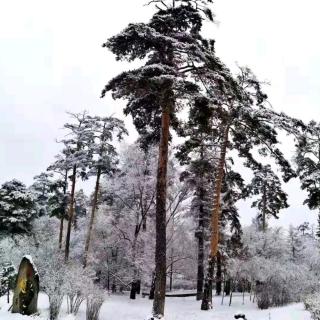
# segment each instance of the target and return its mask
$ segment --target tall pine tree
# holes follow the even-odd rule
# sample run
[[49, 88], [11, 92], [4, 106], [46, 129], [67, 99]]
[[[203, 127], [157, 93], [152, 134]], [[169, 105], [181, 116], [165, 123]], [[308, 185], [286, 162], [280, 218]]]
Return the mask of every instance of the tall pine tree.
[[189, 64], [190, 60], [197, 62], [201, 60], [203, 56], [202, 43], [200, 35], [203, 21], [202, 12], [212, 20], [212, 13], [205, 5], [212, 0], [192, 0], [160, 1], [155, 0], [149, 3], [156, 3], [157, 11], [148, 23], [142, 23], [130, 24], [124, 31], [108, 40], [104, 45], [114, 53], [118, 60], [123, 59], [130, 61], [137, 59], [146, 60], [143, 66], [131, 71], [124, 72], [109, 82], [103, 91], [102, 96], [108, 91], [113, 91], [113, 98], [124, 98], [128, 100], [128, 104], [124, 110], [125, 114], [131, 114], [144, 146], [151, 142], [159, 142], [159, 156], [157, 178], [156, 213], [156, 247], [155, 260], [156, 264], [155, 281], [155, 297], [153, 307], [153, 315], [161, 317], [164, 313], [165, 294], [166, 284], [166, 202], [167, 180], [168, 148], [170, 137], [170, 128], [177, 129], [179, 125], [177, 114], [178, 110], [185, 104], [185, 100], [198, 91], [198, 87], [194, 82], [190, 82], [187, 76], [194, 68]]

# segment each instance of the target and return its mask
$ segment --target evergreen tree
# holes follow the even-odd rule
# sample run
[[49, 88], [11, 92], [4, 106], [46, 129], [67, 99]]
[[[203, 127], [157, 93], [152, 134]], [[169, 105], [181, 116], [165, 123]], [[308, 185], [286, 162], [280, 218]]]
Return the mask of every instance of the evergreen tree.
[[252, 203], [252, 207], [257, 208], [260, 213], [257, 218], [260, 225], [263, 231], [265, 231], [267, 227], [267, 220], [271, 215], [278, 220], [278, 214], [281, 209], [288, 208], [287, 198], [287, 194], [283, 191], [281, 186], [281, 182], [277, 175], [273, 172], [270, 165], [265, 165], [260, 168], [254, 172], [254, 176], [248, 188], [249, 193], [253, 195], [259, 197]]
[[75, 193], [75, 217], [83, 217], [87, 215], [87, 211], [89, 199], [87, 195], [84, 192], [82, 188]]
[[[183, 134], [187, 139], [179, 148], [177, 155], [183, 165], [188, 164], [188, 169], [184, 174], [188, 182], [194, 190], [194, 194], [192, 202], [191, 211], [198, 220], [198, 226], [195, 234], [198, 240], [197, 300], [202, 299], [204, 283], [204, 261], [206, 257], [207, 245], [210, 234], [210, 216], [212, 208], [212, 192], [214, 185], [214, 178], [216, 167], [217, 152], [219, 143], [218, 138], [218, 132], [215, 123], [216, 119], [212, 117], [212, 109], [205, 98], [201, 97], [197, 97], [190, 107], [188, 122], [186, 124], [183, 129]], [[242, 190], [244, 186], [241, 176], [233, 171], [229, 164], [224, 173], [222, 191], [223, 196], [222, 198], [221, 233], [232, 233], [232, 242], [240, 242], [241, 228], [235, 203], [244, 196]], [[219, 287], [221, 283], [221, 259], [224, 254], [222, 249], [216, 262], [217, 262], [218, 271], [217, 292], [220, 292]], [[228, 237], [223, 235], [227, 242]], [[230, 165], [233, 159], [229, 159]]]
[[34, 183], [30, 186], [30, 190], [32, 191], [35, 198], [35, 200], [37, 211], [37, 215], [40, 216], [47, 214], [48, 214], [48, 199], [49, 199], [52, 187], [52, 181], [53, 173], [43, 172], [38, 175], [34, 177]]
[[15, 179], [8, 182], [6, 182], [1, 186], [0, 193], [0, 230], [6, 232], [14, 233], [27, 232], [31, 229], [31, 224], [32, 219], [36, 216], [36, 212], [34, 199], [32, 194], [26, 187], [23, 183]]
[[168, 148], [170, 137], [170, 127], [178, 130], [179, 124], [176, 112], [184, 105], [184, 101], [197, 92], [199, 87], [193, 82], [189, 82], [187, 75], [195, 68], [189, 62], [200, 62], [203, 56], [202, 40], [200, 34], [203, 22], [202, 12], [212, 20], [212, 13], [205, 5], [212, 0], [177, 0], [172, 2], [160, 1], [150, 1], [156, 3], [157, 11], [148, 23], [142, 23], [130, 24], [124, 31], [108, 40], [104, 45], [114, 53], [118, 60], [123, 59], [130, 61], [137, 59], [147, 59], [146, 63], [142, 67], [121, 74], [109, 82], [103, 91], [102, 96], [108, 91], [112, 91], [114, 98], [128, 98], [128, 104], [124, 110], [125, 114], [131, 114], [135, 125], [141, 136], [141, 140], [145, 148], [151, 142], [159, 142], [159, 159], [157, 177], [156, 216], [156, 246], [155, 297], [153, 307], [153, 315], [161, 317], [164, 313], [165, 292], [166, 284], [166, 202], [167, 180]]
[[55, 163], [49, 169], [62, 172], [67, 172], [71, 171], [71, 175], [69, 177], [71, 181], [70, 200], [68, 214], [68, 223], [65, 248], [65, 259], [67, 262], [69, 258], [71, 231], [71, 227], [74, 220], [74, 213], [75, 191], [77, 177], [81, 177], [83, 179], [87, 179], [87, 170], [92, 157], [92, 153], [89, 147], [94, 141], [94, 136], [91, 118], [87, 115], [86, 111], [82, 113], [76, 114], [70, 113], [70, 116], [74, 122], [64, 124], [64, 127], [66, 129], [68, 138], [61, 141], [65, 146], [62, 154], [58, 155]]
[[0, 296], [2, 296], [6, 293], [8, 297], [7, 299], [7, 303], [9, 303], [9, 292], [15, 288], [15, 285], [17, 273], [16, 269], [13, 264], [11, 262], [2, 264], [2, 270], [0, 273]]
[[318, 226], [317, 235], [320, 236], [320, 165], [320, 125], [314, 121], [311, 121], [308, 125], [305, 131], [298, 140], [296, 147], [296, 154], [295, 161], [297, 165], [297, 172], [299, 176], [301, 182], [301, 186], [302, 190], [306, 190], [308, 195], [304, 202], [312, 210], [318, 210]]
[[[58, 218], [60, 220], [59, 239], [59, 249], [63, 248], [62, 247], [63, 234], [64, 224], [64, 220], [68, 218], [67, 213], [67, 209], [69, 201], [69, 195], [67, 192], [67, 176], [64, 180], [58, 179], [52, 182], [51, 187], [51, 192], [50, 196], [48, 200], [48, 211], [50, 216]], [[67, 175], [67, 171], [66, 172]]]
[[89, 147], [92, 158], [89, 164], [89, 169], [88, 176], [92, 175], [96, 176], [96, 181], [92, 204], [91, 208], [92, 208], [87, 236], [85, 245], [84, 258], [84, 268], [87, 264], [87, 260], [95, 217], [95, 213], [97, 208], [99, 189], [100, 191], [100, 179], [102, 175], [111, 176], [115, 173], [118, 162], [116, 150], [114, 144], [115, 136], [120, 141], [127, 132], [124, 126], [124, 122], [123, 121], [113, 117], [90, 117], [91, 125], [93, 133], [93, 139]]
[[[227, 155], [229, 150], [237, 150], [239, 156], [245, 159], [245, 165], [253, 169], [258, 169], [262, 165], [253, 157], [252, 150], [258, 150], [260, 155], [273, 157], [283, 173], [283, 177], [286, 182], [296, 175], [291, 168], [289, 163], [278, 148], [277, 129], [282, 129], [289, 133], [299, 135], [299, 128], [303, 127], [302, 122], [291, 118], [281, 113], [276, 113], [265, 104], [267, 96], [263, 93], [259, 82], [248, 68], [240, 69], [240, 73], [235, 79], [230, 75], [225, 77], [225, 81], [213, 81], [210, 72], [211, 66], [209, 63], [206, 70], [202, 71], [201, 78], [206, 87], [208, 95], [208, 102], [204, 98], [202, 103], [208, 104], [211, 109], [211, 114], [215, 120], [219, 133], [218, 137], [219, 141], [214, 182], [213, 203], [211, 226], [212, 233], [211, 240], [210, 256], [212, 261], [210, 261], [207, 275], [208, 281], [212, 278], [213, 261], [218, 252], [221, 209], [221, 194], [224, 171]], [[211, 290], [210, 284], [205, 293], [202, 305], [202, 310], [208, 310], [211, 306], [210, 294]]]
[[201, 300], [203, 296], [205, 261], [207, 257], [208, 242], [210, 234], [210, 215], [212, 204], [213, 173], [215, 169], [216, 142], [216, 129], [212, 122], [214, 120], [210, 115], [210, 109], [208, 104], [202, 103], [204, 99], [198, 98], [190, 106], [188, 122], [183, 126], [183, 134], [186, 138], [185, 142], [180, 146], [176, 155], [182, 165], [188, 165], [187, 170], [183, 173], [181, 178], [185, 180], [193, 191], [193, 194], [190, 211], [192, 216], [196, 219], [197, 223], [195, 234], [198, 243], [197, 272], [197, 300]]

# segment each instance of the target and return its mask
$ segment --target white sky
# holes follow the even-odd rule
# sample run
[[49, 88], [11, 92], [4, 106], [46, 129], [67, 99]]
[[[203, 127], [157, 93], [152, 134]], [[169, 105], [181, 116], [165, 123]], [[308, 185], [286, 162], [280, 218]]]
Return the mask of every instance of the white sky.
[[[65, 111], [79, 112], [86, 108], [91, 114], [114, 114], [122, 118], [122, 102], [114, 102], [111, 98], [99, 99], [101, 90], [109, 79], [128, 65], [116, 62], [111, 54], [100, 46], [108, 37], [122, 30], [129, 22], [146, 21], [153, 9], [143, 6], [146, 0], [123, 0], [119, 1], [101, 0], [28, 0], [0, 0], [0, 104], [1, 108], [0, 125], [0, 183], [15, 177], [30, 185], [33, 176], [46, 169], [60, 148], [54, 141], [62, 135], [61, 127], [67, 119]], [[316, 0], [299, 1], [293, 0], [216, 0], [213, 7], [218, 24], [206, 26], [206, 35], [216, 39], [216, 50], [219, 57], [231, 67], [238, 65], [249, 65], [261, 80], [267, 80], [272, 84], [267, 90], [274, 108], [307, 121], [320, 118], [320, 43], [317, 38], [320, 25], [318, 17], [320, 5]], [[283, 213], [277, 224], [284, 225], [292, 224], [296, 225], [306, 220], [316, 222], [316, 212], [311, 213], [302, 204], [304, 196], [296, 181], [287, 185], [291, 207]], [[240, 204], [243, 223], [249, 223], [254, 213], [247, 204]], [[292, 145], [286, 141], [283, 146], [288, 158], [292, 158], [293, 152]], [[125, 120], [131, 132], [130, 141], [136, 138], [130, 118]]]

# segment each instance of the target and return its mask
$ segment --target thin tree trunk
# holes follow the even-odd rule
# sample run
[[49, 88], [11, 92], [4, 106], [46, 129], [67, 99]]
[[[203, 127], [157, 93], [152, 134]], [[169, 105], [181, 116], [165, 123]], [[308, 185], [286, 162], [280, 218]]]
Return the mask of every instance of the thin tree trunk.
[[64, 223], [64, 219], [63, 215], [60, 219], [60, 223], [59, 238], [59, 249], [63, 248], [62, 247], [63, 233]]
[[245, 298], [245, 283], [243, 280], [242, 287], [242, 292], [243, 290], [242, 294], [243, 292], [242, 299], [243, 297], [242, 301], [243, 299], [242, 303], [244, 306]]
[[153, 316], [159, 316], [164, 315], [166, 282], [166, 214], [167, 176], [168, 150], [170, 121], [170, 114], [168, 109], [163, 109], [162, 112], [161, 138], [159, 148], [159, 155], [157, 175], [156, 200], [156, 237], [155, 260], [155, 293], [153, 305]]
[[142, 230], [145, 231], [147, 230], [147, 215], [145, 214], [143, 218]]
[[75, 192], [76, 178], [76, 174], [77, 168], [75, 164], [73, 167], [72, 181], [71, 194], [69, 213], [69, 216], [67, 232], [66, 237], [65, 256], [65, 261], [67, 262], [69, 258], [70, 244], [71, 232], [71, 228], [73, 220], [74, 210], [74, 202]]
[[225, 273], [224, 271], [223, 278], [223, 285], [222, 296], [221, 305], [223, 305], [224, 301], [225, 292], [226, 282], [225, 277]]
[[107, 274], [107, 287], [109, 293], [110, 290], [110, 272], [108, 269]]
[[230, 279], [230, 293], [229, 306], [231, 306], [233, 293], [234, 285], [233, 281], [234, 280]]
[[63, 191], [64, 198], [63, 201], [64, 201], [63, 212], [60, 221], [59, 239], [59, 249], [63, 248], [62, 247], [63, 235], [64, 224], [64, 220], [66, 212], [66, 196], [67, 192], [68, 176], [68, 170], [65, 170], [64, 182]]
[[225, 294], [226, 296], [230, 295], [231, 285], [231, 280], [229, 279], [225, 281], [226, 283], [225, 290], [224, 288]]
[[[210, 252], [209, 265], [208, 272], [210, 269], [210, 264], [214, 265], [213, 264], [214, 259], [217, 255], [219, 242], [219, 230], [221, 210], [220, 206], [221, 198], [221, 192], [225, 161], [227, 149], [229, 132], [229, 125], [227, 125], [224, 131], [223, 139], [220, 152], [220, 155], [217, 168], [217, 172], [214, 183], [213, 207], [211, 217], [211, 231]], [[201, 307], [201, 310], [209, 310], [212, 305], [212, 297], [210, 301], [204, 301], [212, 296], [212, 277], [209, 271], [206, 276], [210, 279], [206, 279], [205, 286], [208, 286], [207, 290], [211, 295], [204, 294]]]
[[266, 187], [264, 184], [263, 191], [263, 201], [262, 218], [262, 228], [263, 232], [266, 232], [266, 200], [267, 202], [266, 195]]
[[169, 286], [169, 290], [172, 291], [173, 283], [173, 248], [171, 248], [171, 254], [170, 261], [171, 259], [170, 266], [170, 277]]
[[95, 219], [95, 212], [96, 212], [98, 196], [99, 188], [101, 173], [101, 168], [99, 167], [97, 171], [96, 183], [95, 187], [93, 203], [92, 204], [92, 208], [90, 220], [88, 230], [85, 246], [84, 257], [84, 261], [83, 263], [84, 269], [87, 265], [88, 255], [90, 244], [92, 233], [94, 223]]
[[131, 283], [130, 298], [131, 299], [136, 299], [137, 287], [137, 278], [136, 259], [136, 245], [137, 239], [139, 232], [138, 226], [136, 226], [134, 235], [134, 239], [132, 247], [132, 262], [134, 270], [133, 275], [133, 279]]

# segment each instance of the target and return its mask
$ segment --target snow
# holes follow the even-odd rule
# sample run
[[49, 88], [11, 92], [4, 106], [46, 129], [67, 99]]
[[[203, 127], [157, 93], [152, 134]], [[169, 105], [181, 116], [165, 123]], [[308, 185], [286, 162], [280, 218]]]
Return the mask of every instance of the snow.
[[[245, 305], [242, 304], [242, 296], [239, 294], [234, 294], [233, 301], [230, 308], [228, 304], [229, 300], [225, 299], [224, 305], [221, 305], [221, 297], [214, 297], [214, 309], [207, 311], [200, 311], [200, 302], [195, 301], [194, 297], [182, 298], [166, 298], [166, 309], [165, 320], [233, 320], [236, 313], [244, 313], [248, 320], [312, 320], [309, 312], [305, 310], [302, 303], [294, 304], [285, 307], [273, 308], [266, 310], [259, 310], [256, 305], [250, 302], [248, 296], [245, 297]], [[112, 295], [107, 300], [102, 307], [100, 315], [100, 320], [146, 320], [150, 317], [150, 313], [152, 306], [152, 301], [138, 296], [137, 300], [130, 300], [127, 295]], [[39, 296], [39, 311], [40, 315], [31, 317], [14, 314], [7, 312], [8, 306], [6, 303], [6, 297], [0, 297], [0, 320], [48, 320], [48, 299], [46, 295], [42, 293]], [[66, 315], [63, 309], [62, 315], [58, 320], [85, 320], [85, 304], [83, 304], [77, 316], [70, 315]]]
[[7, 295], [0, 297], [0, 319], [3, 320], [47, 320], [49, 317], [49, 303], [48, 298], [44, 293], [40, 293], [38, 299], [38, 306], [39, 316], [33, 316], [31, 317], [19, 314], [13, 314], [9, 311], [7, 310], [10, 308], [13, 297], [11, 293], [10, 299], [10, 303], [8, 306], [7, 301]]
[[32, 255], [25, 255], [23, 258], [27, 259], [32, 266], [34, 270], [35, 274], [38, 274], [38, 271], [36, 265], [35, 265], [31, 256]]

